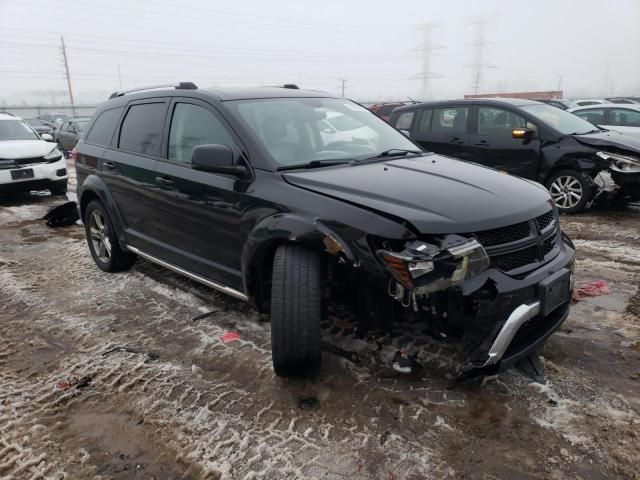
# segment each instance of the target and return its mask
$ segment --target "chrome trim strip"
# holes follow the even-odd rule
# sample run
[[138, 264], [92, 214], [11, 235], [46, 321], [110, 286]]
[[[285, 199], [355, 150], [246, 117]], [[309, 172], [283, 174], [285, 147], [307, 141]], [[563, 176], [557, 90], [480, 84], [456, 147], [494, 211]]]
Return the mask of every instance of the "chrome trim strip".
[[241, 300], [248, 301], [248, 297], [244, 293], [223, 285], [216, 283], [201, 276], [193, 273], [169, 263], [142, 251], [135, 247], [127, 246], [127, 249], [143, 258], [194, 280], [216, 290]]
[[529, 304], [523, 304], [517, 307], [511, 314], [500, 331], [489, 351], [488, 358], [482, 367], [485, 367], [497, 363], [503, 356], [518, 330], [522, 325], [540, 313], [541, 307], [539, 300]]

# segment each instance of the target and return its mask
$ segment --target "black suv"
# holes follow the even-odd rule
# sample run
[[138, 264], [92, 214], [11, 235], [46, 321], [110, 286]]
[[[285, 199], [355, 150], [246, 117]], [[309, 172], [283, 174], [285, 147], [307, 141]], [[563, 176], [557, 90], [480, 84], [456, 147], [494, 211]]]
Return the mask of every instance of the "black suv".
[[[79, 206], [92, 256], [100, 269], [113, 271], [130, 267], [138, 255], [271, 312], [273, 364], [277, 375], [290, 376], [317, 373], [321, 358], [320, 323], [328, 303], [353, 310], [364, 329], [389, 326], [394, 319], [427, 320], [433, 332], [463, 339], [472, 366], [499, 369], [531, 355], [569, 314], [574, 249], [560, 230], [557, 212], [548, 193], [541, 186], [484, 168], [422, 151], [418, 146], [380, 118], [354, 102], [319, 92], [298, 90], [296, 86], [201, 90], [189, 82], [178, 86], [117, 93], [97, 109], [84, 138], [77, 144], [76, 159]], [[351, 125], [347, 133], [325, 129], [326, 119]]]
[[566, 111], [532, 100], [501, 98], [431, 102], [395, 109], [389, 121], [427, 150], [491, 167], [541, 183], [548, 188], [561, 213], [578, 213], [589, 207], [593, 200], [601, 194], [620, 200], [631, 201], [640, 200], [640, 139], [598, 127]]

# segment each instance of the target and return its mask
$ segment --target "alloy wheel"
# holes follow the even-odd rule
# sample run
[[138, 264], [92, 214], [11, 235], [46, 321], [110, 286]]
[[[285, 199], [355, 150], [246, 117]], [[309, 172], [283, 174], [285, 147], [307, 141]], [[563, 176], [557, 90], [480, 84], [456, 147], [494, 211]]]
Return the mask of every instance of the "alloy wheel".
[[93, 210], [90, 217], [89, 231], [92, 244], [94, 251], [101, 262], [108, 263], [111, 257], [111, 246], [108, 234], [108, 230], [104, 215], [98, 210]]
[[559, 208], [566, 209], [573, 208], [581, 201], [583, 194], [583, 189], [581, 184], [577, 178], [568, 175], [564, 175], [556, 178], [550, 186], [549, 191], [554, 201]]

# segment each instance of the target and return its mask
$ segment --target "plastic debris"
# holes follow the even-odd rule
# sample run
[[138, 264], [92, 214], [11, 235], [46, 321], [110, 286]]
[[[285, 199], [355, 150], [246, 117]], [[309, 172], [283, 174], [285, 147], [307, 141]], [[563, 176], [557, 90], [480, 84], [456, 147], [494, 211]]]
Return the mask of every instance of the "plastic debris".
[[80, 219], [78, 210], [78, 206], [76, 202], [71, 201], [55, 207], [48, 211], [46, 215], [42, 219], [47, 221], [47, 226], [54, 228], [64, 226], [73, 225]]
[[76, 372], [72, 372], [67, 379], [60, 382], [55, 386], [60, 390], [66, 391], [74, 387], [78, 389], [87, 387], [91, 383], [92, 377], [86, 376], [80, 377]]
[[239, 341], [241, 338], [239, 333], [235, 332], [226, 332], [222, 337], [222, 341], [223, 343], [227, 343], [235, 341]]
[[298, 408], [305, 410], [309, 410], [318, 409], [320, 405], [319, 401], [316, 397], [310, 396], [299, 396], [297, 400]]
[[394, 356], [392, 360], [392, 368], [396, 371], [400, 373], [409, 374], [413, 372], [418, 365], [416, 361], [417, 354], [411, 355], [404, 351], [397, 351]]
[[584, 283], [576, 287], [573, 292], [573, 301], [577, 302], [587, 297], [593, 297], [605, 294], [609, 294], [610, 290], [606, 281], [604, 280], [595, 281]]
[[220, 310], [213, 310], [211, 311], [205, 312], [200, 314], [196, 316], [191, 319], [193, 322], [206, 318], [218, 312]]

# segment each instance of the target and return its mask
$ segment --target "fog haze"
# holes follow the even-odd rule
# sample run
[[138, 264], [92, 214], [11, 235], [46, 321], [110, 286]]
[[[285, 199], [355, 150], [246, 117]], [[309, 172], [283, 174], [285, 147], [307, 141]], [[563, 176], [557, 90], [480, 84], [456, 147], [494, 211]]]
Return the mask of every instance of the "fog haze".
[[[423, 97], [423, 82], [419, 78], [424, 53], [422, 32], [415, 26], [435, 23], [430, 50], [430, 98], [455, 98], [478, 89], [479, 93], [562, 89], [567, 97], [618, 95], [640, 95], [640, 0], [515, 2], [502, 0], [437, 2], [423, 0], [398, 2], [325, 0], [321, 2], [289, 1], [285, 0], [222, 2], [195, 0], [180, 3], [172, 0], [123, 1], [72, 0], [57, 2], [38, 0], [0, 0], [0, 102], [7, 104], [27, 102], [60, 103], [68, 102], [59, 38], [64, 35], [76, 103], [93, 103], [104, 100], [109, 92], [123, 88], [178, 81], [192, 81], [200, 86], [253, 85], [296, 83], [303, 87], [341, 94], [341, 79], [345, 79], [345, 95], [363, 102]], [[475, 24], [484, 19], [483, 57], [480, 78], [475, 67], [478, 38]]]

